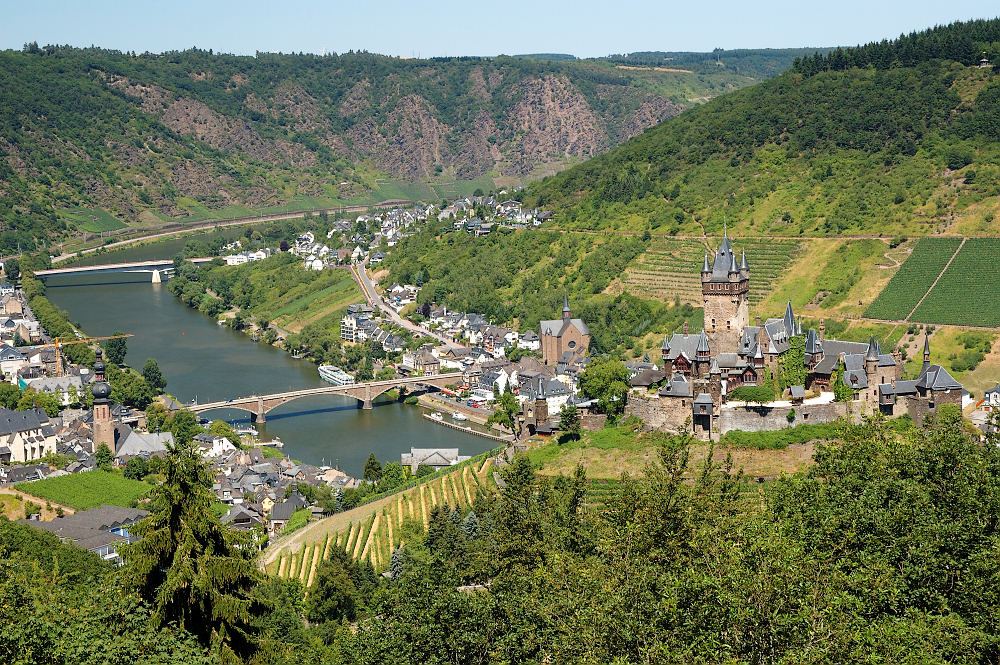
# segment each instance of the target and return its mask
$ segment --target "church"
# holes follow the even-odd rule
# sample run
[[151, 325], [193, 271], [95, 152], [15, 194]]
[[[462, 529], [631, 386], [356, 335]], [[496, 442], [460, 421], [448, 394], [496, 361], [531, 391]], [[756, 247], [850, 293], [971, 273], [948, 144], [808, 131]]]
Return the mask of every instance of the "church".
[[[848, 342], [825, 338], [825, 324], [804, 331], [789, 302], [782, 317], [749, 322], [750, 265], [744, 250], [738, 258], [726, 233], [713, 257], [706, 251], [702, 264], [703, 330], [692, 334], [685, 323], [683, 331], [664, 338], [661, 348], [662, 371], [655, 374], [660, 389], [649, 395], [651, 386], [640, 382], [630, 397], [630, 410], [658, 429], [679, 431], [687, 427], [705, 439], [732, 429], [743, 429], [736, 414], [726, 412], [727, 396], [740, 386], [759, 385], [768, 372], [775, 374], [782, 356], [792, 350], [792, 338], [802, 338], [806, 383], [791, 387], [790, 395], [783, 397], [786, 412], [790, 403], [814, 423], [831, 420], [840, 415], [880, 412], [893, 417], [908, 413], [918, 423], [942, 404], [961, 404], [963, 388], [943, 367], [930, 363], [929, 339], [925, 338], [923, 367], [917, 379], [903, 380], [901, 354], [884, 352], [873, 336], [866, 342]], [[746, 426], [773, 430], [788, 424], [792, 419], [775, 418]], [[853, 395], [850, 401], [833, 403], [834, 382], [840, 382]]]

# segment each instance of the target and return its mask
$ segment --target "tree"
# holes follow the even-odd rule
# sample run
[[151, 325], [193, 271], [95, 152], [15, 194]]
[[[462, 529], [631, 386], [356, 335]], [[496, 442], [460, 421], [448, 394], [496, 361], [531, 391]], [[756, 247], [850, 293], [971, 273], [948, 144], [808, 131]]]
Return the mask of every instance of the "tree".
[[146, 417], [146, 427], [151, 432], [159, 432], [163, 427], [170, 414], [165, 406], [160, 402], [151, 402], [145, 411]]
[[20, 347], [27, 346], [29, 343], [25, 340], [23, 338], [18, 332], [15, 332], [13, 336], [12, 342], [14, 347]]
[[146, 476], [149, 472], [147, 461], [141, 457], [133, 457], [128, 460], [125, 466], [123, 473], [124, 477], [135, 480], [140, 480]]
[[567, 441], [577, 441], [581, 436], [581, 417], [578, 408], [574, 405], [568, 404], [563, 406], [560, 412], [560, 417], [559, 428], [561, 432], [559, 440], [560, 443]]
[[795, 385], [805, 385], [807, 374], [805, 365], [804, 346], [804, 336], [799, 335], [789, 338], [790, 348], [779, 357], [780, 369], [780, 390], [783, 391]]
[[132, 370], [121, 370], [113, 365], [109, 365], [107, 376], [112, 392], [112, 400], [140, 409], [145, 409], [154, 399], [153, 390], [143, 377]]
[[0, 406], [9, 409], [15, 409], [21, 397], [21, 391], [15, 386], [6, 382], [0, 382]]
[[180, 446], [190, 443], [197, 434], [203, 432], [203, 429], [199, 423], [197, 416], [192, 412], [186, 409], [180, 409], [171, 415], [165, 424], [165, 428], [173, 434], [175, 441], [175, 445]]
[[466, 538], [471, 540], [477, 537], [479, 532], [479, 521], [475, 512], [471, 510], [462, 522], [462, 531]]
[[390, 578], [395, 580], [401, 578], [403, 573], [405, 562], [405, 554], [402, 546], [396, 548], [392, 551], [389, 570]]
[[172, 447], [164, 461], [165, 481], [154, 490], [149, 516], [129, 529], [138, 541], [122, 547], [125, 564], [123, 579], [125, 589], [137, 595], [151, 607], [154, 624], [158, 626], [175, 626], [196, 636], [203, 645], [210, 646], [223, 662], [247, 661], [257, 653], [261, 645], [260, 626], [256, 617], [266, 614], [269, 609], [253, 591], [264, 579], [254, 562], [256, 550], [251, 535], [224, 527], [213, 513], [214, 495], [211, 490], [212, 477], [200, 453], [190, 443], [181, 443]]
[[239, 437], [229, 424], [221, 420], [212, 420], [208, 427], [209, 433], [218, 436], [224, 437], [236, 446], [237, 448], [241, 448], [241, 441]]
[[597, 408], [601, 412], [613, 417], [622, 413], [625, 407], [628, 390], [629, 373], [622, 362], [609, 357], [593, 359], [587, 366], [580, 379], [580, 388], [582, 393], [587, 396], [598, 400]]
[[520, 431], [519, 425], [520, 405], [508, 386], [506, 390], [495, 400], [493, 412], [486, 421], [487, 426], [498, 424], [519, 437]]
[[307, 617], [311, 622], [339, 622], [342, 618], [351, 621], [357, 619], [358, 601], [358, 591], [351, 576], [349, 556], [341, 548], [334, 548], [329, 558], [321, 562], [317, 569], [315, 581], [310, 588], [307, 603]]
[[39, 408], [43, 409], [48, 417], [52, 418], [57, 416], [62, 406], [54, 394], [37, 391], [31, 388], [27, 388], [20, 396], [16, 405], [16, 409], [21, 411]]
[[382, 465], [376, 457], [373, 451], [369, 456], [365, 464], [363, 475], [363, 479], [373, 484], [378, 483], [382, 476]]
[[4, 273], [7, 279], [11, 280], [12, 282], [16, 282], [20, 277], [21, 269], [19, 260], [16, 258], [11, 258], [4, 261], [3, 266]]
[[[125, 362], [125, 358], [127, 354], [127, 338], [123, 337], [119, 337], [106, 340], [103, 345], [104, 347], [107, 361], [116, 365], [121, 365]], [[124, 335], [123, 331], [117, 330], [112, 334], [117, 335]]]
[[106, 471], [110, 471], [113, 458], [112, 452], [106, 443], [101, 443], [98, 447], [95, 453], [95, 463], [98, 468]]
[[141, 374], [149, 386], [158, 393], [163, 391], [167, 384], [167, 382], [160, 369], [156, 360], [152, 358], [147, 359], [142, 368]]

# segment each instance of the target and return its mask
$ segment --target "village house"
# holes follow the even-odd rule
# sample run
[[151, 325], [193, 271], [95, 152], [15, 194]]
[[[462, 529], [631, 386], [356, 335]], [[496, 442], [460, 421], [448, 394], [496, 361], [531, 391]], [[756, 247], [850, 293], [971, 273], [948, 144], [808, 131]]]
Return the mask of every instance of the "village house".
[[21, 411], [0, 408], [0, 463], [22, 463], [38, 459], [56, 451], [59, 440], [56, 430], [43, 409], [38, 408]]
[[436, 471], [458, 464], [471, 458], [459, 454], [459, 449], [455, 448], [425, 449], [411, 447], [410, 452], [401, 454], [401, 464], [410, 468], [411, 474], [416, 475], [420, 465], [432, 467]]
[[49, 531], [63, 540], [71, 541], [78, 546], [96, 553], [104, 560], [116, 565], [123, 564], [117, 551], [118, 545], [134, 542], [135, 539], [129, 531], [130, 527], [147, 516], [148, 512], [140, 509], [104, 505], [60, 517], [50, 521], [28, 520], [19, 520], [19, 522], [40, 530]]

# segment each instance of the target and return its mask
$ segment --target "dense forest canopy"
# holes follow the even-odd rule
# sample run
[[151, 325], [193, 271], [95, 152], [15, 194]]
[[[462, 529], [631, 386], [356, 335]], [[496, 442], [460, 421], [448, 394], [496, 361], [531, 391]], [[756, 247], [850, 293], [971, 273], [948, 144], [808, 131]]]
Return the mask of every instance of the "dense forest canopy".
[[[977, 60], [1000, 25], [1000, 19], [953, 25], [905, 37], [892, 43], [800, 60], [797, 70], [717, 99], [659, 125], [614, 150], [531, 186], [528, 201], [559, 210], [558, 224], [582, 228], [626, 227], [640, 231], [647, 222], [666, 233], [719, 231], [726, 216], [740, 232], [784, 235], [858, 233], [929, 233], [941, 230], [967, 210], [975, 210], [975, 224], [989, 224], [993, 216], [983, 202], [998, 195], [993, 175], [1000, 173], [996, 100], [1000, 79], [991, 68], [970, 67], [968, 60]], [[904, 65], [894, 55], [888, 67], [869, 66], [882, 51], [911, 54]]]

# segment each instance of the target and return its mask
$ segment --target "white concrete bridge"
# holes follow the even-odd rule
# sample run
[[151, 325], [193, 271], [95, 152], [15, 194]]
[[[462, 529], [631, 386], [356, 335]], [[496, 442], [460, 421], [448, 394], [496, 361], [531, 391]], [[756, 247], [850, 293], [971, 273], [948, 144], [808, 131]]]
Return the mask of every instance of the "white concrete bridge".
[[[125, 273], [152, 273], [152, 282], [159, 282], [165, 274], [172, 274], [174, 268], [172, 259], [160, 259], [154, 260], [127, 262], [86, 266], [77, 266], [62, 268], [55, 268], [35, 271], [35, 277], [41, 279], [53, 276], [99, 274], [120, 272]], [[211, 262], [214, 257], [200, 257], [185, 260], [197, 265]]]

